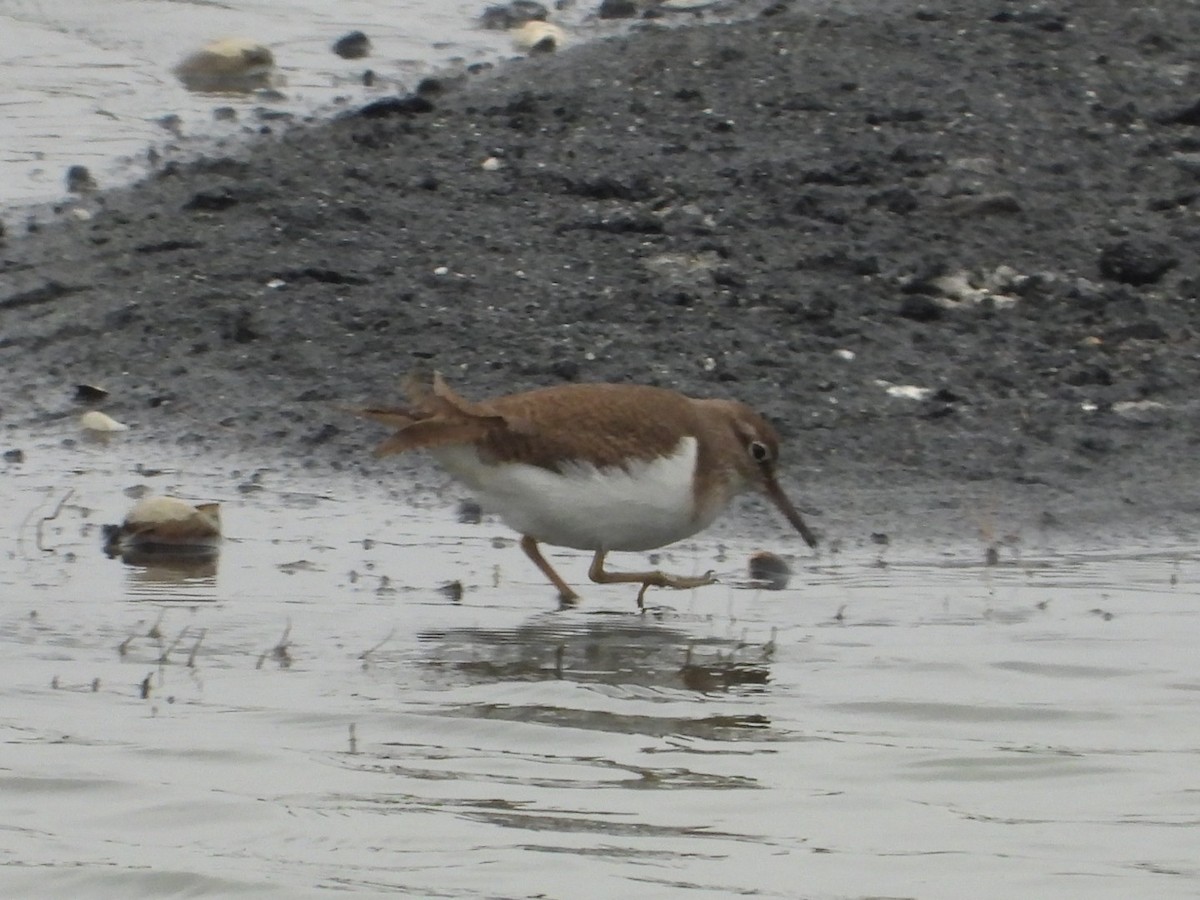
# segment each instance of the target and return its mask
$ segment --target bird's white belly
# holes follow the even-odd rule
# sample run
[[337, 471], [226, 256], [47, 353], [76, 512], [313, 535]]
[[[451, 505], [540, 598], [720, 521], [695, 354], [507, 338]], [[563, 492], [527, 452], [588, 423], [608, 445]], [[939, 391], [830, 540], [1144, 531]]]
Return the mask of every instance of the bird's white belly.
[[660, 547], [696, 533], [711, 523], [712, 516], [698, 517], [693, 488], [697, 451], [696, 438], [689, 436], [681, 440], [674, 454], [647, 462], [637, 461], [624, 468], [603, 468], [573, 461], [561, 473], [525, 464], [484, 464], [471, 446], [441, 447], [431, 452], [447, 471], [472, 489], [483, 506], [499, 515], [507, 525], [521, 534], [552, 545], [591, 550], [639, 551]]

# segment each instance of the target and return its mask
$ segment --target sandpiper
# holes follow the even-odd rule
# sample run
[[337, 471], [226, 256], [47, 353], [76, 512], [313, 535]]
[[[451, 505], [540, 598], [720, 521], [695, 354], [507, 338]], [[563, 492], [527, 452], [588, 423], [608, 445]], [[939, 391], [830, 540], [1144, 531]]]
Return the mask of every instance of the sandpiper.
[[454, 392], [437, 373], [430, 378], [410, 377], [406, 383], [409, 405], [398, 408], [366, 408], [355, 412], [398, 429], [374, 451], [377, 457], [424, 448], [454, 477], [476, 493], [477, 499], [521, 535], [521, 549], [558, 590], [563, 605], [574, 604], [580, 597], [545, 560], [538, 543], [594, 551], [588, 575], [594, 583], [639, 583], [638, 606], [650, 586], [688, 590], [716, 582], [712, 571], [699, 576], [671, 575], [660, 571], [612, 572], [603, 569], [609, 551], [643, 551], [664, 546], [694, 534], [709, 526], [739, 492], [752, 488], [765, 494], [812, 547], [817, 539], [776, 481], [779, 435], [766, 420], [741, 402], [721, 399], [695, 399], [665, 388], [629, 384], [595, 383], [563, 384], [471, 403]]

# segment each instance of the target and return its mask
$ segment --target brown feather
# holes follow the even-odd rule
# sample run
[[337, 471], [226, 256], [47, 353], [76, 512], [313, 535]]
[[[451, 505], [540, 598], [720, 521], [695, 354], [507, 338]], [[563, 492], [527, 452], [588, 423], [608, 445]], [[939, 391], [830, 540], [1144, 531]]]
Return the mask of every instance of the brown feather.
[[[401, 430], [376, 453], [393, 453], [415, 448], [473, 442], [483, 457], [499, 462], [519, 462], [555, 470], [566, 462], [586, 462], [601, 468], [617, 467], [674, 453], [683, 437], [708, 434], [710, 440], [700, 440], [702, 447], [712, 442], [714, 429], [720, 430], [719, 443], [733, 438], [734, 433], [725, 423], [729, 418], [703, 414], [708, 402], [697, 401], [671, 390], [651, 386], [602, 383], [569, 384], [542, 388], [473, 403], [458, 396], [437, 373], [431, 379], [411, 378], [405, 385], [412, 406], [407, 409], [364, 409], [358, 413]], [[401, 436], [423, 423], [421, 430], [406, 438]]]
[[371, 419], [396, 428], [402, 428], [413, 423], [416, 419], [412, 412], [406, 409], [360, 408], [347, 407], [347, 410], [358, 416]]
[[506, 429], [491, 432], [479, 448], [482, 455], [500, 462], [519, 462], [555, 470], [565, 462], [587, 462], [600, 468], [615, 467], [674, 453], [682, 437], [698, 435], [703, 426], [690, 399], [667, 389], [636, 385], [594, 383], [553, 386], [485, 401], [478, 406], [504, 417]]
[[492, 420], [485, 418], [478, 418], [451, 420], [441, 417], [435, 417], [414, 422], [403, 427], [374, 450], [374, 456], [379, 457], [396, 454], [416, 449], [426, 449], [450, 445], [475, 443], [485, 438], [489, 430], [493, 427]]
[[384, 408], [363, 408], [352, 410], [357, 414], [396, 428], [397, 432], [374, 450], [377, 457], [402, 453], [410, 450], [460, 444], [475, 443], [483, 439], [491, 430], [504, 428], [504, 418], [490, 413], [458, 396], [436, 373], [431, 381], [419, 375], [409, 376], [405, 381], [405, 389], [410, 401], [410, 407]]
[[684, 436], [698, 437], [706, 426], [695, 401], [671, 390], [648, 386], [598, 383], [558, 385], [473, 403], [456, 394], [437, 373], [431, 378], [416, 376], [406, 379], [405, 388], [410, 404], [407, 408], [356, 408], [355, 413], [398, 429], [398, 433], [375, 450], [378, 456], [420, 448], [472, 442], [484, 457], [498, 462], [520, 462], [554, 470], [567, 462], [586, 462], [601, 468], [616, 467], [673, 453]]

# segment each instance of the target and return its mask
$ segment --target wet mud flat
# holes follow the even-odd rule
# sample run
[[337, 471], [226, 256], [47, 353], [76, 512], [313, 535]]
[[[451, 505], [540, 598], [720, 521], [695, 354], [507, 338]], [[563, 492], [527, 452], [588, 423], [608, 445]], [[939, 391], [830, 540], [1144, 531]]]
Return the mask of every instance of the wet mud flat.
[[895, 4], [814, 13], [786, 5], [743, 25], [645, 30], [468, 80], [428, 85], [421, 101], [269, 138], [234, 155], [167, 167], [134, 189], [89, 200], [86, 222], [65, 214], [26, 236], [23, 217], [5, 216], [9, 235], [0, 253], [0, 361], [8, 381], [0, 409], [7, 442], [74, 412], [67, 398], [75, 382], [99, 383], [113, 392], [104, 409], [153, 444], [214, 452], [257, 451], [307, 466], [380, 473], [361, 456], [377, 433], [338, 410], [339, 404], [392, 400], [400, 377], [418, 365], [438, 368], [468, 398], [568, 380], [631, 380], [744, 400], [776, 421], [787, 439], [785, 466], [826, 529], [866, 536], [992, 519], [1000, 534], [1050, 529], [1176, 534], [1192, 529], [1197, 353], [1195, 229], [1196, 59], [1184, 35], [1197, 31], [1191, 4], [1060, 3], [1055, 9]]

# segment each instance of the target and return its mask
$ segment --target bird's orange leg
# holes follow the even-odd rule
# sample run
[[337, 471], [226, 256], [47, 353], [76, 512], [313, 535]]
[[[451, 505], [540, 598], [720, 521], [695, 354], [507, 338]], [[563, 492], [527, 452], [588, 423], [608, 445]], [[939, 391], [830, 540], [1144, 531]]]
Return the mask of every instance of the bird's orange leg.
[[672, 575], [659, 571], [617, 573], [605, 571], [603, 567], [606, 551], [597, 551], [588, 572], [590, 580], [602, 584], [625, 583], [637, 583], [642, 584], [637, 596], [638, 608], [644, 608], [644, 594], [650, 586], [678, 589], [688, 589], [702, 587], [717, 582], [714, 572], [710, 570], [701, 576], [688, 576]]
[[529, 536], [522, 536], [520, 543], [522, 549], [528, 557], [558, 590], [560, 602], [563, 606], [571, 606], [578, 602], [579, 596], [558, 574], [545, 559], [538, 547], [537, 541]]

